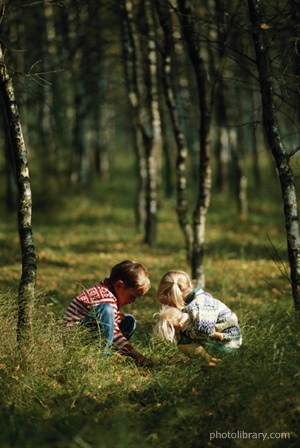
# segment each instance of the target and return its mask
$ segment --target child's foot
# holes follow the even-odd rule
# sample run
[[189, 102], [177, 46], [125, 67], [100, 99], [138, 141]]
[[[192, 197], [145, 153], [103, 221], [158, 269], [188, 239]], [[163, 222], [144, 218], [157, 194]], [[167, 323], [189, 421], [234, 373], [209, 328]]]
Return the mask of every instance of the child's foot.
[[216, 366], [216, 364], [221, 360], [216, 358], [211, 358], [209, 361], [208, 365], [212, 367]]

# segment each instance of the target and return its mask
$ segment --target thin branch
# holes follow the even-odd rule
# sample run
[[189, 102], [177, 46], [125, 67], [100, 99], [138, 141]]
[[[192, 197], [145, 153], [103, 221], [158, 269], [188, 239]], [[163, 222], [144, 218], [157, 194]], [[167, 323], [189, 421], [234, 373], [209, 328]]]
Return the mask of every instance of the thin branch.
[[[268, 234], [267, 236], [269, 241], [273, 249], [273, 254], [265, 247], [270, 257], [271, 258], [272, 258], [276, 266], [281, 273], [283, 278], [286, 280], [288, 280], [290, 283], [290, 277], [288, 273], [287, 269], [282, 259], [279, 254], [278, 250], [276, 249], [269, 236]], [[276, 257], [278, 261], [276, 261], [275, 257]]]
[[[269, 236], [267, 235], [270, 243], [273, 249], [273, 254], [270, 252], [266, 246], [265, 247], [266, 250], [271, 259], [273, 259], [274, 262], [277, 268], [280, 272], [283, 278], [289, 282], [290, 284], [290, 278], [285, 265], [282, 259], [279, 254], [278, 250], [276, 249]], [[264, 278], [257, 274], [255, 274], [256, 276], [262, 280], [271, 287], [274, 288], [281, 293], [287, 295], [291, 296], [292, 294], [289, 293], [278, 288], [272, 284]]]
[[255, 273], [255, 274], [260, 280], [264, 281], [267, 285], [283, 294], [291, 297], [292, 295], [292, 294], [286, 291], [280, 289], [272, 284], [264, 278], [259, 275], [260, 274]]
[[23, 76], [38, 83], [39, 85], [44, 86], [48, 86], [52, 85], [52, 83], [42, 77], [49, 74], [56, 73], [65, 69], [59, 68], [55, 70], [36, 72], [32, 73], [32, 71], [41, 61], [42, 60], [38, 60], [31, 66], [28, 73], [27, 74], [17, 73], [19, 72], [14, 72], [14, 74], [18, 74]]
[[5, 13], [5, 6], [2, 0], [0, 0], [0, 25], [1, 23]]
[[64, 7], [67, 8], [65, 4], [65, 2], [57, 0], [37, 0], [39, 1], [34, 1], [30, 3], [22, 5], [17, 6], [10, 9], [7, 9], [4, 15], [7, 15], [12, 12], [18, 10], [22, 8], [31, 7], [37, 5], [49, 3], [60, 7]]
[[297, 153], [300, 149], [300, 145], [294, 149], [288, 154], [289, 158], [290, 158]]

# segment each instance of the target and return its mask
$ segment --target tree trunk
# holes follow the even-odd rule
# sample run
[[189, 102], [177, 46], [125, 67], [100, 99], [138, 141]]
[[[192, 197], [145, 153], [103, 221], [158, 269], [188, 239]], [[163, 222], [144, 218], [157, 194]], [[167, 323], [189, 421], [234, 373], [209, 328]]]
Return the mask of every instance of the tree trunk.
[[205, 237], [206, 217], [210, 202], [211, 186], [210, 146], [209, 138], [210, 134], [211, 110], [210, 92], [204, 60], [201, 56], [197, 43], [197, 32], [193, 18], [193, 11], [191, 2], [188, 0], [179, 0], [180, 13], [189, 53], [195, 72], [197, 84], [199, 101], [200, 115], [199, 137], [200, 145], [200, 155], [198, 171], [199, 183], [198, 196], [193, 218], [193, 230], [194, 234], [192, 260], [192, 277], [196, 279], [201, 286], [205, 287], [204, 259], [205, 247]]
[[217, 84], [215, 88], [215, 114], [216, 128], [214, 146], [215, 150], [216, 168], [216, 183], [218, 192], [226, 193], [225, 192], [228, 185], [228, 172], [229, 150], [229, 137], [227, 125], [227, 111], [225, 105], [226, 101], [224, 97], [225, 88], [222, 79], [220, 79]]
[[25, 335], [25, 331], [30, 324], [30, 320], [28, 311], [35, 294], [36, 273], [36, 260], [31, 221], [32, 215], [32, 199], [27, 154], [23, 136], [20, 118], [16, 102], [12, 80], [9, 75], [4, 60], [2, 45], [0, 42], [0, 90], [3, 100], [8, 123], [12, 150], [15, 158], [16, 176], [19, 194], [18, 203], [18, 220], [22, 259], [22, 275], [19, 287], [18, 302], [18, 316], [17, 335], [19, 341]]
[[[5, 155], [5, 168], [4, 166], [5, 171], [6, 183], [5, 198], [6, 208], [9, 212], [13, 212], [15, 210], [16, 206], [17, 189], [15, 175], [14, 160], [11, 148], [10, 136], [8, 123], [6, 119], [6, 113], [4, 119], [0, 121], [4, 129], [3, 143]], [[1, 106], [5, 110], [4, 103], [1, 100]]]
[[150, 125], [151, 131], [149, 137], [146, 141], [147, 173], [146, 208], [146, 227], [145, 242], [151, 246], [156, 242], [157, 224], [157, 196], [158, 174], [158, 161], [161, 151], [161, 122], [159, 106], [158, 87], [157, 60], [156, 37], [154, 15], [154, 9], [150, 0], [145, 0], [144, 6], [147, 29], [148, 47], [148, 55], [147, 60], [149, 99]]
[[45, 159], [46, 163], [44, 167], [46, 174], [49, 170], [49, 165], [54, 168], [57, 162], [56, 157], [57, 152], [54, 125], [53, 108], [54, 98], [54, 85], [49, 88], [52, 82], [51, 70], [51, 66], [53, 66], [53, 61], [57, 62], [57, 42], [55, 26], [54, 7], [51, 3], [45, 3], [43, 6], [43, 12], [45, 27], [45, 37], [43, 40], [43, 52], [45, 56], [43, 62], [44, 81], [42, 84], [42, 93], [43, 97], [41, 115], [41, 123], [43, 143], [44, 147], [47, 147], [47, 153]]
[[123, 0], [121, 4], [123, 12], [122, 24], [123, 28], [123, 50], [125, 69], [127, 88], [129, 100], [133, 111], [134, 135], [134, 144], [136, 155], [137, 164], [138, 182], [136, 205], [136, 224], [138, 228], [145, 230], [146, 214], [146, 195], [147, 175], [146, 160], [144, 144], [144, 135], [146, 132], [144, 126], [144, 121], [146, 114], [144, 114], [143, 97], [144, 97], [143, 90], [142, 81], [144, 77], [143, 65], [141, 59], [141, 50], [137, 32], [133, 18], [133, 4], [131, 0]]
[[183, 232], [188, 258], [191, 259], [193, 235], [192, 229], [187, 217], [188, 208], [187, 193], [186, 162], [188, 150], [183, 130], [183, 125], [179, 115], [178, 109], [175, 101], [175, 97], [172, 79], [175, 79], [174, 73], [173, 62], [174, 43], [172, 33], [172, 27], [171, 18], [169, 10], [168, 1], [157, 0], [155, 2], [164, 36], [163, 67], [163, 72], [162, 77], [166, 100], [169, 110], [177, 147], [177, 159], [176, 163], [177, 175], [177, 213], [179, 224]]
[[[137, 152], [140, 185], [138, 210], [145, 232], [145, 242], [150, 245], [154, 244], [156, 240], [157, 212], [157, 190], [158, 168], [157, 161], [161, 151], [161, 126], [159, 106], [157, 71], [157, 53], [155, 35], [155, 27], [152, 4], [147, 0], [141, 5], [130, 0], [124, 0], [122, 5], [124, 12], [123, 28], [124, 36], [123, 41], [128, 92], [130, 101], [134, 112], [135, 138], [135, 144]], [[143, 32], [146, 36], [145, 40], [147, 47], [143, 46], [142, 34], [135, 23], [138, 23], [140, 28], [144, 24]], [[141, 206], [145, 204], [144, 213]]]
[[248, 208], [247, 181], [247, 177], [245, 173], [244, 165], [243, 161], [244, 157], [242, 147], [243, 142], [239, 135], [239, 132], [237, 128], [231, 128], [229, 132], [230, 149], [232, 164], [232, 170], [233, 174], [232, 178], [234, 190], [234, 195], [236, 199], [239, 216], [242, 221], [247, 220], [248, 216]]
[[297, 201], [293, 173], [290, 164], [290, 156], [287, 152], [280, 135], [274, 101], [274, 94], [272, 81], [273, 77], [272, 65], [269, 56], [269, 42], [271, 38], [264, 20], [263, 13], [260, 0], [248, 0], [250, 16], [253, 28], [253, 38], [256, 55], [256, 60], [259, 77], [262, 100], [264, 124], [268, 140], [277, 169], [281, 188], [284, 210], [288, 253], [290, 268], [290, 278], [295, 310], [298, 319], [300, 316], [300, 246]]
[[90, 182], [91, 176], [91, 169], [88, 144], [88, 123], [87, 84], [86, 62], [87, 46], [85, 37], [87, 22], [87, 10], [83, 5], [80, 10], [78, 19], [71, 15], [69, 17], [69, 30], [70, 40], [74, 39], [73, 55], [72, 60], [72, 85], [73, 92], [72, 121], [73, 125], [72, 134], [74, 151], [71, 155], [71, 173], [70, 177], [72, 182], [76, 184], [86, 185]]
[[114, 114], [114, 109], [109, 99], [109, 95], [110, 81], [107, 79], [105, 71], [105, 55], [106, 43], [104, 38], [105, 30], [100, 26], [95, 26], [95, 22], [98, 24], [105, 13], [106, 5], [99, 2], [88, 2], [86, 6], [87, 10], [86, 15], [86, 27], [89, 31], [84, 37], [86, 47], [85, 54], [85, 69], [89, 67], [85, 74], [86, 82], [87, 110], [87, 130], [88, 136], [87, 141], [90, 154], [89, 155], [90, 159], [96, 163], [91, 163], [90, 174], [107, 181], [110, 177], [110, 171], [113, 155], [111, 154], [112, 128], [109, 124], [115, 119]]

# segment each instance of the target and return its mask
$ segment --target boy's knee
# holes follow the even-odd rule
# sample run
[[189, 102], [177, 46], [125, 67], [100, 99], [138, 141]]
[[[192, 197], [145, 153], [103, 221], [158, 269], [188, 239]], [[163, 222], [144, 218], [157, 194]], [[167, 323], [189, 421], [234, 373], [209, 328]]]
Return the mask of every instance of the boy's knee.
[[123, 324], [126, 328], [127, 331], [131, 332], [135, 331], [136, 327], [136, 320], [133, 315], [127, 314], [126, 313], [124, 320], [123, 319]]
[[97, 319], [101, 321], [114, 320], [114, 311], [111, 305], [109, 304], [101, 304], [103, 305], [98, 305], [96, 308], [96, 313]]
[[125, 319], [126, 321], [134, 326], [136, 325], [136, 320], [134, 316], [130, 314], [126, 314], [125, 317], [124, 321]]
[[109, 304], [102, 304], [101, 306], [102, 312], [104, 312], [108, 314], [114, 315], [114, 311], [112, 306]]
[[136, 328], [136, 319], [131, 315], [130, 314], [126, 314], [124, 318], [121, 322], [119, 326], [120, 329], [125, 337], [128, 339], [132, 336]]

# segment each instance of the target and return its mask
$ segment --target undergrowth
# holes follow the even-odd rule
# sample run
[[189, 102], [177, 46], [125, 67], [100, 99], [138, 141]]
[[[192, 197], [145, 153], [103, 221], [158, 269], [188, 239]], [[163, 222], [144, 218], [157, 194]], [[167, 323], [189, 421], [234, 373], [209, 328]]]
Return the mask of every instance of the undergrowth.
[[[19, 351], [14, 336], [14, 321], [15, 309], [11, 309], [12, 296], [1, 296], [0, 312], [0, 330], [2, 345], [0, 366], [1, 376], [0, 396], [1, 400], [1, 447], [113, 447], [141, 446], [158, 447], [237, 446], [259, 446], [256, 439], [245, 439], [245, 433], [276, 434], [276, 439], [265, 442], [265, 446], [296, 446], [298, 442], [300, 417], [300, 399], [297, 393], [300, 378], [299, 333], [292, 310], [264, 312], [257, 317], [250, 311], [241, 318], [244, 341], [242, 348], [236, 353], [223, 357], [215, 368], [208, 367], [202, 359], [190, 359], [179, 353], [176, 348], [149, 337], [147, 343], [141, 343], [139, 335], [134, 337], [134, 345], [153, 359], [153, 366], [149, 368], [138, 367], [133, 360], [114, 353], [108, 358], [103, 358], [100, 354], [98, 341], [88, 341], [78, 329], [66, 333], [50, 305], [36, 304], [32, 317], [32, 326], [25, 350]], [[233, 438], [235, 434], [240, 434], [240, 438]]]

